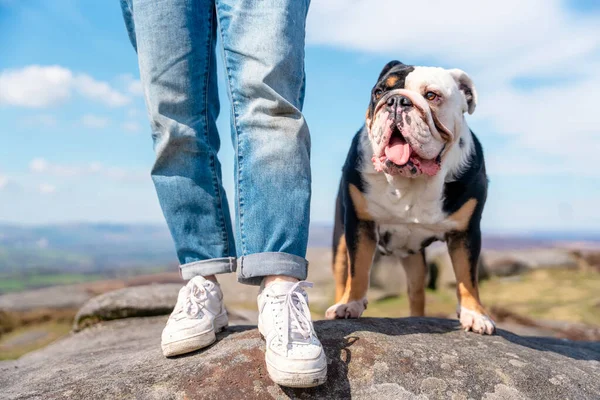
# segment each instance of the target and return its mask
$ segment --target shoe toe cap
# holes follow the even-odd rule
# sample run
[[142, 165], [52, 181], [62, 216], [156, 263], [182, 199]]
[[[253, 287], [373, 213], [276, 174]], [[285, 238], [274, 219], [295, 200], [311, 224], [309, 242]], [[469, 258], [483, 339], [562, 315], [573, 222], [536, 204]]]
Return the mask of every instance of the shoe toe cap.
[[192, 336], [201, 334], [214, 329], [211, 321], [202, 319], [183, 319], [185, 320], [173, 321], [169, 321], [162, 332], [162, 342], [168, 342], [183, 339]]
[[317, 344], [313, 343], [300, 344], [296, 343], [288, 345], [287, 350], [280, 343], [270, 346], [269, 351], [266, 352], [266, 361], [281, 371], [296, 372], [302, 372], [320, 370], [326, 367], [326, 357], [322, 347], [317, 340]]

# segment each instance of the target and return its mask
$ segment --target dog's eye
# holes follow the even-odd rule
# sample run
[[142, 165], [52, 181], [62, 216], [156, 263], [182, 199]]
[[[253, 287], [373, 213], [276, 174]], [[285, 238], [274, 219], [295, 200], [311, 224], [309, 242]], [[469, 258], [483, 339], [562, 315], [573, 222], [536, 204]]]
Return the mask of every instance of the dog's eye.
[[439, 96], [435, 93], [430, 91], [425, 94], [425, 98], [429, 101], [432, 101], [434, 100]]
[[379, 98], [381, 95], [383, 91], [381, 90], [383, 89], [376, 89], [374, 92], [374, 94], [375, 98]]

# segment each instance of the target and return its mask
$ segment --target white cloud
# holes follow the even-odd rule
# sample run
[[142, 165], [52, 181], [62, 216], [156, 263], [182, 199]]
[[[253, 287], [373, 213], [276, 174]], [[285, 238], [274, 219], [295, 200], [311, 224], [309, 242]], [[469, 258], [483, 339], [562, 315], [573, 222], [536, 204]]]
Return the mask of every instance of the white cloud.
[[29, 165], [29, 170], [33, 173], [41, 175], [64, 178], [72, 178], [88, 176], [98, 176], [121, 182], [135, 182], [144, 181], [148, 180], [149, 172], [134, 169], [115, 167], [108, 167], [98, 162], [93, 162], [83, 165], [69, 165], [52, 163], [43, 158], [34, 158]]
[[[307, 26], [307, 43], [331, 45], [388, 55], [392, 54], [399, 58], [432, 57], [442, 62], [454, 63], [458, 62], [484, 66], [491, 61], [506, 63], [509, 59], [532, 56], [531, 50], [541, 49], [546, 45], [571, 40], [575, 43], [588, 40], [597, 44], [600, 39], [598, 21], [580, 17], [576, 19], [563, 9], [563, 2], [559, 0], [508, 0], [501, 2], [487, 2], [476, 0], [465, 0], [426, 2], [400, 2], [396, 0], [380, 0], [375, 4], [368, 0], [353, 1], [351, 6], [344, 0], [328, 0], [311, 4]], [[560, 51], [545, 52], [545, 57], [566, 57], [569, 50], [562, 47]]]
[[83, 74], [76, 77], [74, 83], [75, 89], [82, 95], [87, 98], [101, 102], [109, 106], [114, 107], [123, 106], [129, 104], [131, 99], [112, 88], [107, 83], [95, 80], [89, 76]]
[[114, 167], [103, 169], [103, 175], [111, 179], [122, 182], [134, 182], [145, 181], [149, 178], [149, 173], [138, 171], [129, 170], [124, 168]]
[[136, 122], [130, 121], [131, 122], [126, 122], [122, 124], [122, 129], [126, 131], [126, 132], [135, 133], [139, 132], [141, 129], [140, 125]]
[[558, 168], [563, 171], [567, 169], [579, 174], [599, 174], [598, 170], [595, 166], [598, 148], [600, 150], [600, 136], [596, 119], [597, 107], [594, 101], [590, 101], [590, 95], [600, 91], [600, 79], [589, 78], [565, 87], [540, 88], [527, 91], [519, 91], [508, 87], [500, 88], [496, 91], [488, 94], [488, 103], [483, 112], [483, 117], [493, 122], [495, 129], [508, 136], [514, 144], [513, 152], [505, 155], [509, 160], [520, 152], [524, 157], [530, 152], [543, 153], [552, 159], [552, 164], [538, 163], [537, 169]]
[[86, 74], [76, 74], [66, 68], [57, 65], [51, 66], [30, 65], [19, 69], [11, 69], [0, 71], [0, 105], [6, 105], [33, 108], [44, 108], [58, 105], [63, 103], [72, 97], [73, 92], [94, 101], [113, 107], [123, 106], [131, 102], [130, 98], [111, 87], [108, 83], [97, 80]]
[[29, 169], [33, 172], [39, 173], [44, 172], [48, 169], [48, 164], [46, 160], [42, 158], [36, 158], [31, 161], [29, 165]]
[[128, 88], [128, 92], [134, 95], [141, 96], [143, 95], [143, 87], [140, 80], [134, 80], [129, 83]]
[[97, 173], [101, 171], [103, 167], [102, 164], [101, 164], [97, 162], [93, 162], [89, 164], [89, 171], [92, 173]]
[[1, 190], [7, 186], [8, 182], [8, 178], [6, 176], [2, 175], [0, 175], [0, 190]]
[[[600, 172], [594, 165], [600, 138], [595, 115], [597, 106], [594, 96], [600, 89], [600, 79], [596, 73], [600, 68], [600, 15], [575, 15], [565, 8], [565, 2], [558, 0], [484, 2], [477, 0], [457, 0], [450, 2], [399, 2], [395, 0], [379, 0], [376, 6], [369, 0], [356, 0], [350, 8], [346, 0], [313, 2], [307, 23], [307, 43], [345, 48], [367, 53], [381, 54], [409, 63], [417, 59], [427, 59], [436, 64], [464, 69], [472, 76], [480, 94], [477, 111], [470, 119], [472, 125], [491, 127], [493, 132], [505, 136], [509, 143], [502, 153], [493, 148], [486, 148], [491, 173], [539, 175], [558, 172], [599, 176]], [[545, 79], [547, 84], [520, 88], [514, 84], [514, 79]], [[476, 132], [485, 145], [485, 132]], [[539, 156], [535, 160], [530, 154]]]
[[49, 163], [46, 159], [42, 158], [35, 158], [30, 162], [29, 166], [29, 170], [34, 173], [39, 174], [46, 174], [54, 176], [63, 177], [71, 177], [75, 176], [80, 175], [82, 171], [79, 167], [68, 166], [64, 165]]
[[47, 183], [43, 183], [38, 186], [38, 189], [41, 194], [51, 194], [55, 192], [56, 191], [56, 187], [53, 185]]
[[4, 104], [25, 107], [39, 108], [62, 102], [69, 98], [71, 94], [71, 83], [73, 79], [73, 75], [71, 71], [65, 68], [58, 66], [44, 66], [32, 65], [18, 70], [5, 70], [0, 72], [0, 105]]
[[87, 115], [82, 116], [80, 120], [81, 124], [85, 127], [94, 129], [98, 129], [103, 128], [109, 125], [110, 121], [108, 118], [100, 117], [95, 115], [89, 114], [85, 114]]
[[118, 79], [129, 94], [136, 96], [143, 96], [143, 87], [140, 80], [136, 78], [131, 74], [122, 74]]

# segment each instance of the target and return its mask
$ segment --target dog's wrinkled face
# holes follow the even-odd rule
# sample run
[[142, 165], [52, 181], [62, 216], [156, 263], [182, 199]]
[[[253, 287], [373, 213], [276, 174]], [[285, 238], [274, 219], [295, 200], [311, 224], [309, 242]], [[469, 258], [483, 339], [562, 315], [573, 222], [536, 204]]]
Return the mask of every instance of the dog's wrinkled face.
[[434, 176], [439, 170], [445, 153], [459, 137], [464, 120], [463, 113], [473, 113], [476, 103], [476, 93], [472, 81], [465, 72], [456, 69], [448, 70], [442, 68], [409, 66], [393, 60], [384, 67], [371, 94], [371, 99], [366, 118], [366, 124], [373, 152], [372, 162], [377, 171], [411, 178], [423, 175]]

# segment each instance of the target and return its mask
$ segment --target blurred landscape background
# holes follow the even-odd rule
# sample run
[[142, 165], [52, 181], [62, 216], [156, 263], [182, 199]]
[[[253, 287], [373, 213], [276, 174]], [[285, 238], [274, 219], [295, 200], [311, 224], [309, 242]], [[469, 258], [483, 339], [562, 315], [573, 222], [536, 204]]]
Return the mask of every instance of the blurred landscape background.
[[[393, 58], [411, 64], [461, 68], [471, 75], [479, 92], [479, 104], [468, 122], [483, 144], [491, 183], [483, 219], [484, 247], [480, 270], [482, 300], [501, 327], [524, 335], [550, 336], [580, 340], [600, 340], [600, 175], [596, 162], [600, 139], [593, 96], [600, 88], [600, 2], [583, 0], [507, 1], [500, 4], [470, 0], [413, 3], [384, 0], [375, 8], [370, 1], [314, 0], [308, 16], [306, 58], [307, 82], [305, 112], [312, 134], [313, 193], [309, 247], [309, 279], [316, 284], [309, 294], [314, 318], [321, 318], [333, 299], [331, 239], [334, 203], [341, 168], [353, 135], [362, 124], [370, 90], [383, 65]], [[77, 0], [0, 0], [0, 359], [16, 358], [69, 334], [76, 312], [94, 296], [131, 286], [181, 282], [171, 238], [165, 224], [149, 177], [153, 154], [136, 57], [127, 37], [118, 3]], [[396, 317], [408, 315], [403, 268], [395, 258], [378, 257], [372, 275], [368, 316]], [[427, 315], [454, 318], [456, 303], [454, 276], [443, 245], [435, 244], [427, 251], [430, 272], [427, 299]], [[218, 75], [222, 113], [218, 121], [222, 145], [220, 153], [226, 190], [233, 202], [233, 152], [230, 143], [227, 91], [221, 68]], [[254, 319], [256, 288], [237, 285], [233, 275], [221, 278], [229, 311]], [[390, 32], [380, 28], [381, 8], [388, 10], [397, 40], [390, 41]]]
[[[9, 225], [0, 225], [0, 359], [11, 359], [46, 345], [70, 332], [77, 312], [84, 303], [97, 295], [132, 286], [181, 282], [168, 231], [163, 225], [70, 224], [32, 227]], [[600, 240], [596, 236], [567, 233], [546, 233], [526, 236], [485, 236], [480, 271], [482, 300], [501, 327], [523, 335], [552, 336], [577, 340], [600, 340]], [[378, 256], [373, 267], [369, 303], [365, 316], [390, 317], [409, 316], [404, 273], [398, 258]], [[322, 319], [325, 311], [333, 302], [332, 255], [331, 246], [332, 226], [323, 224], [312, 224], [309, 243], [309, 280], [316, 284], [310, 295], [313, 318]], [[427, 296], [427, 315], [454, 319], [456, 303], [454, 274], [445, 246], [437, 242], [428, 249], [429, 274]], [[234, 274], [219, 277], [226, 294], [226, 305], [230, 312], [252, 321], [256, 318], [256, 287], [238, 285]]]

